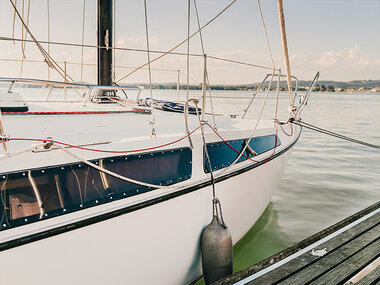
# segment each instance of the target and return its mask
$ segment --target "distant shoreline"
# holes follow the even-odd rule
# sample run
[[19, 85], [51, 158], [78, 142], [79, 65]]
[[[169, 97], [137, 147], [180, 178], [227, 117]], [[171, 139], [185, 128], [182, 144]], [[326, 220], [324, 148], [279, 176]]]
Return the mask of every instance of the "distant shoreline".
[[[362, 93], [373, 93], [380, 92], [380, 79], [377, 84], [363, 84], [363, 86], [351, 86], [348, 83], [347, 86], [342, 86], [342, 83], [335, 85], [326, 85], [321, 83], [317, 83], [314, 87], [312, 91], [317, 92], [331, 92]], [[255, 84], [245, 85], [211, 85], [207, 88], [216, 91], [256, 91], [259, 85], [260, 84], [256, 83]], [[174, 90], [178, 89], [177, 84], [171, 83], [165, 84], [152, 84], [152, 89], [167, 90]], [[300, 82], [298, 87], [298, 91], [307, 91], [309, 86], [310, 82]], [[198, 85], [189, 85], [188, 90], [202, 90], [202, 84]], [[280, 86], [280, 91], [286, 91], [287, 87], [283, 82]], [[146, 88], [150, 88], [150, 84], [135, 84]], [[182, 90], [186, 90], [187, 86], [182, 84], [178, 87]], [[261, 90], [267, 90], [269, 84], [264, 84]], [[271, 91], [275, 91], [277, 87], [276, 84], [272, 84]], [[293, 90], [295, 88], [293, 85]]]
[[[373, 92], [380, 92], [380, 80], [357, 80], [346, 82], [323, 80], [316, 83], [312, 91], [331, 92], [354, 92], [358, 93]], [[238, 84], [234, 85], [232, 84], [226, 85], [216, 84], [208, 86], [210, 90], [247, 91], [254, 91], [259, 87], [260, 83], [254, 83], [250, 84]], [[170, 82], [172, 83], [158, 83], [152, 84], [152, 89], [178, 89], [177, 83]], [[311, 81], [298, 81], [298, 91], [307, 91], [310, 85]], [[187, 86], [183, 84], [180, 84], [179, 87], [182, 91], [183, 89], [196, 90], [202, 90], [202, 84], [195, 85], [191, 85]], [[287, 90], [287, 86], [285, 81], [281, 81], [279, 88], [283, 91]], [[273, 82], [271, 86], [271, 90], [276, 90], [277, 86], [277, 82]], [[143, 83], [141, 84], [135, 84], [137, 85], [144, 86], [144, 88], [150, 88], [149, 84]], [[267, 89], [269, 84], [267, 81], [263, 86], [263, 89]], [[293, 89], [295, 88], [295, 84], [293, 81]]]
[[[366, 81], [352, 81], [348, 82], [326, 81], [319, 81], [314, 87], [312, 91], [317, 92], [334, 92], [357, 93], [375, 93], [380, 92], [380, 80], [368, 80]], [[231, 85], [209, 85], [208, 88], [214, 91], [256, 91], [260, 84], [258, 83], [251, 84]], [[152, 85], [152, 89], [165, 90], [177, 90], [178, 87], [181, 90], [202, 90], [202, 84], [196, 85], [191, 85], [187, 86], [183, 84], [171, 83], [156, 83]], [[311, 81], [300, 81], [298, 85], [298, 91], [307, 91]], [[129, 84], [124, 86], [141, 86], [146, 89], [150, 89], [150, 85], [146, 83], [139, 83], [135, 84]], [[25, 83], [19, 85], [23, 87], [37, 88], [41, 86]], [[286, 82], [282, 81], [279, 88], [281, 92], [287, 90]], [[277, 83], [272, 83], [271, 87], [271, 91], [275, 91], [277, 87]], [[262, 90], [267, 90], [269, 84], [267, 82], [262, 86]], [[0, 86], [7, 86], [7, 84], [3, 82]], [[295, 87], [293, 82], [293, 91]]]

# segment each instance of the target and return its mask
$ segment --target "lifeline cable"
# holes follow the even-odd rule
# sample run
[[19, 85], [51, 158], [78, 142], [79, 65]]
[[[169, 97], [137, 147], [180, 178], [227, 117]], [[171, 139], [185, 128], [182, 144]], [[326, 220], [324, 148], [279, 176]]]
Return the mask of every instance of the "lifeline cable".
[[[51, 139], [29, 138], [11, 138], [5, 135], [0, 136], [0, 143], [5, 143], [9, 141], [27, 141], [49, 143], [53, 143], [57, 145], [62, 145], [70, 148], [74, 148], [82, 150], [89, 151], [105, 153], [110, 153], [119, 154], [139, 152], [147, 151], [157, 149], [178, 143], [179, 142], [190, 136], [199, 129], [202, 127], [199, 126], [193, 130], [177, 140], [160, 145], [141, 149], [129, 150], [119, 150], [121, 151], [113, 150], [104, 150], [84, 147], [63, 142]], [[258, 163], [264, 163], [272, 159], [275, 153], [277, 146], [277, 141], [278, 127], [276, 127], [276, 132], [275, 145], [272, 154], [267, 158], [263, 160], [254, 160], [250, 157], [243, 154], [245, 150], [239, 151], [231, 145], [207, 122], [203, 122], [201, 125], [205, 125], [209, 127], [223, 142], [225, 144], [230, 148], [241, 156], [253, 162]]]
[[53, 143], [57, 145], [61, 145], [82, 150], [97, 152], [106, 153], [111, 153], [120, 154], [127, 153], [140, 152], [152, 150], [157, 149], [178, 143], [188, 137], [200, 128], [200, 126], [194, 129], [194, 130], [182, 137], [174, 141], [153, 147], [143, 148], [144, 149], [128, 150], [123, 150], [119, 151], [115, 150], [104, 150], [84, 147], [76, 145], [74, 145], [59, 141], [51, 139], [47, 139], [27, 138], [12, 138], [6, 137], [2, 134], [0, 137], [0, 143], [4, 143], [8, 141], [29, 141], [36, 142]]
[[298, 120], [294, 120], [293, 123], [311, 130], [322, 133], [328, 135], [344, 140], [363, 145], [369, 147], [380, 149], [380, 145], [377, 145], [369, 143], [346, 136], [327, 130]]

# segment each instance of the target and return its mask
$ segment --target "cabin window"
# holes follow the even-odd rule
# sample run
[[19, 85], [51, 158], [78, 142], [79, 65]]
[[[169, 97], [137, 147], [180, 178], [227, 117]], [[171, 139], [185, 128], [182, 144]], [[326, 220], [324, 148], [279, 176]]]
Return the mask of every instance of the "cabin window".
[[8, 204], [9, 210], [9, 218], [12, 220], [21, 218], [29, 216], [40, 215], [40, 209], [34, 192], [32, 186], [29, 181], [27, 173], [20, 173], [12, 179], [5, 182], [7, 191], [9, 196], [9, 200]]
[[[82, 163], [78, 163], [43, 169], [36, 169], [28, 171], [0, 175], [0, 230], [66, 213], [123, 198], [154, 190], [154, 189], [126, 182], [103, 173]], [[98, 165], [123, 176], [154, 185], [171, 185], [191, 178], [192, 166], [192, 153], [190, 148], [177, 149], [134, 155], [107, 158], [91, 161]]]
[[[233, 140], [227, 141], [228, 145], [223, 141], [211, 143], [207, 143], [207, 148], [211, 162], [211, 166], [213, 171], [221, 169], [227, 167], [232, 164], [247, 143], [249, 139], [241, 139], [237, 140]], [[274, 135], [270, 135], [252, 138], [248, 146], [243, 154], [239, 159], [237, 163], [244, 161], [248, 159], [247, 157], [252, 158], [263, 153], [268, 151], [274, 148], [277, 142], [277, 147], [281, 144], [280, 140], [277, 135], [272, 134]], [[204, 170], [207, 174], [209, 171], [209, 163], [204, 152]], [[234, 149], [230, 148], [233, 147]], [[237, 150], [238, 152], [234, 151]]]

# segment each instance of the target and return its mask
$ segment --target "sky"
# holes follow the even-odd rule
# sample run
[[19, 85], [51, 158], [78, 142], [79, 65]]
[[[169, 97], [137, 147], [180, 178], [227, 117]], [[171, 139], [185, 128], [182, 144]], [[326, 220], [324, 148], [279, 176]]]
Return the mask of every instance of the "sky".
[[[340, 81], [380, 79], [380, 0], [283, 0], [291, 69], [292, 73], [301, 80], [311, 80], [318, 70], [321, 74], [320, 80], [333, 80]], [[202, 31], [205, 51], [208, 55], [271, 67], [271, 63], [258, 7], [257, 0], [237, 0], [233, 5]], [[82, 43], [83, 14], [85, 25], [83, 40], [85, 44], [96, 45], [96, 0], [75, 0], [31, 0], [29, 19], [29, 29], [39, 41], [47, 41], [50, 29], [50, 41], [61, 42]], [[187, 12], [188, 0], [147, 0], [149, 41], [150, 49], [166, 51], [187, 38]], [[145, 21], [143, 0], [115, 0], [115, 47], [146, 49]], [[21, 44], [0, 40], [0, 77], [23, 77], [62, 80], [54, 70], [48, 71], [47, 63], [35, 62], [26, 62], [21, 66]], [[96, 48], [84, 48], [84, 66], [81, 73], [81, 48], [42, 44], [53, 58], [62, 65], [66, 60], [67, 72], [77, 81], [96, 82]], [[245, 84], [261, 81], [268, 70], [260, 69], [216, 60], [208, 58], [207, 63], [210, 84]], [[285, 71], [276, 0], [260, 0], [262, 11], [276, 68], [280, 68]], [[177, 82], [177, 70], [181, 70], [180, 79], [181, 83], [185, 83], [186, 64], [187, 60], [186, 56], [168, 55], [152, 64], [152, 82]], [[116, 51], [116, 81], [137, 67], [147, 63], [147, 52], [136, 52]], [[232, 1], [226, 0], [196, 0], [201, 26], [210, 20]], [[0, 0], [0, 37], [13, 37], [13, 9], [9, 0]], [[190, 57], [190, 84], [198, 84], [202, 81], [203, 71], [203, 57]], [[36, 47], [34, 43], [25, 43], [26, 60], [42, 61], [43, 57]], [[142, 69], [121, 81], [125, 83], [139, 83], [148, 81], [148, 70]], [[202, 54], [199, 35], [190, 40], [190, 53]], [[193, 0], [191, 0], [190, 25], [191, 33], [197, 30], [197, 25]], [[24, 3], [24, 19], [27, 20], [28, 0], [17, 0], [17, 7], [22, 15], [22, 3]], [[16, 18], [14, 33], [16, 38], [22, 38], [21, 22]], [[183, 44], [176, 51], [186, 53], [187, 45]], [[151, 60], [159, 54], [150, 53]]]

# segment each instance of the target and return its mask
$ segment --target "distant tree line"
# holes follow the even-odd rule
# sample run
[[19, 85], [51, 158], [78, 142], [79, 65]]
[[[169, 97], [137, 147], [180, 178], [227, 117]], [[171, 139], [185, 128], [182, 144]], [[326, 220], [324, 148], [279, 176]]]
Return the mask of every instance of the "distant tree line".
[[[373, 88], [380, 88], [380, 80], [370, 80], [366, 81], [337, 82], [333, 81], [320, 81], [313, 86], [313, 91], [320, 92], [354, 91], [352, 90], [363, 91], [367, 91]], [[255, 83], [253, 84], [229, 85], [211, 85], [207, 87], [212, 90], [250, 91], [258, 89], [259, 83]], [[177, 83], [163, 83], [161, 84], [152, 84], [152, 89], [177, 89]], [[196, 85], [191, 85], [187, 86], [182, 84], [178, 87], [182, 90], [188, 89], [191, 90], [202, 90], [202, 84]], [[298, 87], [298, 91], [307, 91], [310, 85], [310, 81], [300, 81]], [[279, 87], [280, 91], [284, 91], [288, 90], [286, 82], [281, 82]], [[270, 90], [274, 91], [277, 87], [277, 83], [272, 83]], [[262, 87], [262, 90], [267, 90], [269, 83], [265, 83]], [[149, 84], [137, 84], [145, 87], [146, 88], [150, 88]], [[295, 89], [294, 82], [292, 88]]]

